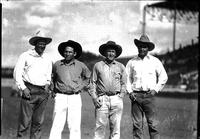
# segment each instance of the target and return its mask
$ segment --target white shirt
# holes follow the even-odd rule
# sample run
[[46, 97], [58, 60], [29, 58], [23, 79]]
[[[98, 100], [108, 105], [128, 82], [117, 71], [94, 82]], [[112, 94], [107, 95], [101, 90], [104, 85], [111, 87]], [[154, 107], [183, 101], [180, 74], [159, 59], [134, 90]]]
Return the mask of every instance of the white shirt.
[[143, 60], [139, 57], [138, 56], [138, 55], [133, 57], [131, 60], [129, 60], [126, 66], [127, 78], [127, 90], [129, 93], [133, 91], [145, 91], [154, 90], [157, 92], [161, 91], [168, 79], [167, 73], [166, 72], [160, 60], [157, 58], [153, 56], [148, 54], [149, 55], [145, 56]]
[[46, 54], [44, 52], [41, 56], [34, 50], [36, 49], [31, 49], [21, 54], [18, 60], [14, 69], [14, 78], [19, 89], [24, 90], [26, 87], [24, 83], [24, 81], [28, 82], [32, 84], [40, 86], [44, 86], [46, 84], [50, 84], [51, 79], [52, 67], [52, 62]]

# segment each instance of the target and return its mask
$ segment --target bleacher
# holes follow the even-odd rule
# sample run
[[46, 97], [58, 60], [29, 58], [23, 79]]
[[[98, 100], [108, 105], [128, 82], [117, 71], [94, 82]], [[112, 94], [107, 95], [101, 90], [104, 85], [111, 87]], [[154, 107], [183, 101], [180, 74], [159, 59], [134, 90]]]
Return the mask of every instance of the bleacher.
[[156, 56], [162, 61], [167, 72], [169, 77], [167, 84], [168, 85], [176, 87], [176, 86], [185, 85], [186, 89], [197, 89], [198, 87], [198, 71], [199, 53], [199, 43], [197, 43], [193, 45], [188, 45], [182, 48], [182, 47], [172, 52], [168, 52], [165, 54]]

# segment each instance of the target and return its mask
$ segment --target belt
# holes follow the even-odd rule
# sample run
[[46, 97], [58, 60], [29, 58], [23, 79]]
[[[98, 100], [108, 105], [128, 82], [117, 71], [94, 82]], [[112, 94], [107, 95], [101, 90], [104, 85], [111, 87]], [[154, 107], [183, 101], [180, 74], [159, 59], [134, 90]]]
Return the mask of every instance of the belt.
[[75, 92], [73, 91], [69, 91], [63, 92], [57, 89], [55, 89], [56, 91], [56, 93], [70, 95], [76, 95], [80, 93], [80, 91]]
[[25, 82], [24, 80], [25, 85], [29, 88], [34, 88], [41, 89], [45, 89], [45, 86], [34, 85], [28, 82]]
[[101, 96], [106, 95], [109, 96], [113, 96], [121, 93], [118, 91], [115, 92], [109, 93], [110, 94], [104, 93], [98, 95]]
[[149, 91], [133, 91], [133, 93], [140, 93], [145, 94]]

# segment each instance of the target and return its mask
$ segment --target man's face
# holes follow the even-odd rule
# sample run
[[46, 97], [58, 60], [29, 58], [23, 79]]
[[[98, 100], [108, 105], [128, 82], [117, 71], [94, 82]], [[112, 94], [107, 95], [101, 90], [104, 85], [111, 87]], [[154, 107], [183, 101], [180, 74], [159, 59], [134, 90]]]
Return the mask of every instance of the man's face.
[[76, 52], [74, 52], [74, 48], [69, 46], [65, 47], [63, 54], [64, 53], [65, 60], [70, 61], [73, 59], [74, 59], [75, 55], [76, 57]]
[[110, 48], [109, 47], [106, 51], [105, 55], [108, 60], [113, 61], [114, 60], [116, 56], [116, 52], [115, 49]]
[[46, 43], [44, 41], [40, 40], [38, 41], [37, 42], [35, 47], [35, 51], [40, 55], [43, 53], [46, 47]]
[[145, 56], [148, 54], [148, 46], [146, 45], [140, 45], [142, 46], [138, 47], [138, 51], [139, 55], [140, 56], [144, 57]]

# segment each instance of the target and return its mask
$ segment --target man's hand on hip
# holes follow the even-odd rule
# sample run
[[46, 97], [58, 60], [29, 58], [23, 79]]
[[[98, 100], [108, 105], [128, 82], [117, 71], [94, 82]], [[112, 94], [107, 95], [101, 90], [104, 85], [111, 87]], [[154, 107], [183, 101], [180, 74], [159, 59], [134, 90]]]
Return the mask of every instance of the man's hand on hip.
[[22, 92], [22, 98], [30, 100], [31, 96], [30, 94], [30, 90], [27, 88], [25, 88]]
[[129, 94], [129, 98], [133, 101], [137, 100], [136, 99], [136, 96], [134, 92], [132, 92]]
[[154, 96], [157, 92], [155, 90], [151, 90], [146, 93], [149, 94], [150, 94]]
[[50, 85], [48, 84], [46, 84], [44, 89], [45, 89], [46, 94], [47, 93], [51, 93], [50, 89]]
[[100, 108], [102, 106], [102, 102], [100, 98], [98, 97], [94, 99], [93, 100], [94, 104], [96, 108]]

